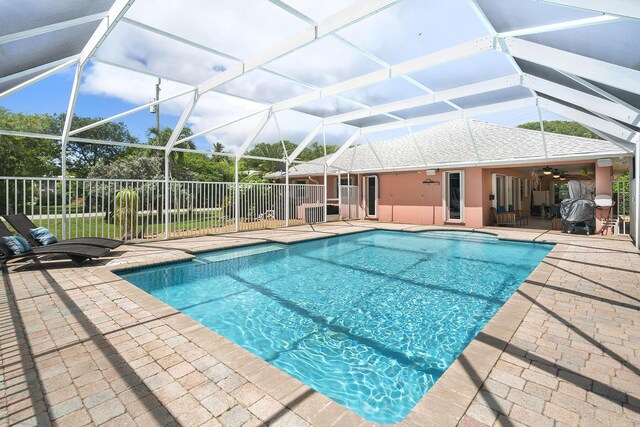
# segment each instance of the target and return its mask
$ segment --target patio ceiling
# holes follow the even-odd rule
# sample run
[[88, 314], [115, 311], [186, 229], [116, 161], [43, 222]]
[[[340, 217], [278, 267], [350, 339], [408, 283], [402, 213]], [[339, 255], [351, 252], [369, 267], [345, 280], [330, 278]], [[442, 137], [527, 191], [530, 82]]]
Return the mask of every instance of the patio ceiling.
[[[181, 2], [181, 15], [171, 19], [171, 3], [148, 0], [61, 0], [49, 3], [36, 0], [8, 0], [0, 20], [0, 99], [70, 66], [76, 66], [75, 79], [66, 116], [72, 118], [81, 80], [87, 69], [100, 66], [165, 79], [175, 87], [159, 103], [182, 99], [184, 107], [165, 150], [176, 150], [182, 128], [192, 123], [194, 112], [212, 103], [226, 103], [226, 120], [208, 122], [192, 138], [241, 124], [246, 134], [232, 155], [239, 159], [267, 126], [275, 126], [282, 139], [287, 120], [308, 123], [307, 135], [293, 141], [300, 146], [283, 161], [293, 163], [306, 145], [330, 132], [341, 137], [337, 157], [349, 147], [386, 132], [410, 133], [435, 123], [499, 113], [535, 112], [540, 121], [546, 111], [579, 122], [614, 144], [640, 141], [640, 53], [634, 44], [640, 39], [640, 4], [632, 0], [458, 0], [445, 2], [433, 0], [364, 0], [347, 2], [325, 2], [322, 8], [297, 0], [253, 0], [248, 8], [244, 2]], [[136, 45], [153, 45], [172, 54], [148, 58], [136, 52]], [[52, 136], [65, 142], [79, 138], [88, 127], [73, 130], [69, 119], [62, 134]], [[105, 119], [116, 120], [149, 107], [153, 101]], [[223, 9], [239, 19], [230, 25], [222, 21], [228, 14], [220, 13]], [[115, 48], [124, 44], [130, 45], [125, 54]], [[154, 14], [144, 13], [155, 6]], [[271, 90], [251, 90], [258, 86]], [[326, 52], [334, 53], [327, 61]], [[169, 67], [172, 62], [183, 66]]]

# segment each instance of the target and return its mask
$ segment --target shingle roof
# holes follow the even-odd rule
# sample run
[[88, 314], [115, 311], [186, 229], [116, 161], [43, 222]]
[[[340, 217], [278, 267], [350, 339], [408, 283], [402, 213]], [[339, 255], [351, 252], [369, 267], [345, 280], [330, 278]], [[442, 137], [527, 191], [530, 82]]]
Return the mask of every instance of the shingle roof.
[[[447, 167], [502, 164], [509, 162], [541, 161], [566, 160], [572, 157], [580, 158], [614, 156], [630, 156], [629, 152], [609, 141], [557, 134], [545, 132], [543, 141], [543, 133], [539, 131], [502, 126], [470, 119], [467, 126], [463, 119], [452, 121], [408, 135], [384, 141], [361, 145], [347, 149], [333, 164], [337, 168], [344, 171], [376, 171], [439, 167]], [[302, 176], [323, 174], [324, 157], [310, 162], [299, 164], [290, 169], [290, 176]], [[633, 145], [628, 143], [620, 144], [632, 151]], [[279, 178], [281, 173], [268, 175], [268, 178]], [[545, 144], [547, 152], [545, 157]]]

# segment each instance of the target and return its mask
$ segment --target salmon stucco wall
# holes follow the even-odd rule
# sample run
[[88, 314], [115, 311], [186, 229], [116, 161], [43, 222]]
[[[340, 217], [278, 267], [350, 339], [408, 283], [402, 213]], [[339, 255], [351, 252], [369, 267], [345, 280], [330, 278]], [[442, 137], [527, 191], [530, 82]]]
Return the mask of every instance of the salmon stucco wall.
[[464, 186], [464, 222], [466, 226], [473, 227], [479, 227], [483, 226], [483, 201], [485, 197], [483, 194], [483, 183], [482, 174], [483, 172], [481, 168], [470, 168], [465, 169]]
[[[400, 222], [433, 225], [442, 223], [442, 174], [438, 173], [434, 176], [426, 176], [423, 171], [413, 173], [379, 174], [380, 194], [378, 208], [380, 221], [389, 222]], [[429, 178], [441, 184], [426, 184], [422, 182]]]
[[[430, 225], [439, 224], [444, 224], [442, 205], [442, 191], [445, 177], [443, 171], [439, 171], [434, 175], [426, 175], [424, 171], [409, 173], [387, 174], [379, 174], [380, 190], [380, 195], [378, 207], [378, 220], [385, 222], [400, 222]], [[464, 224], [471, 227], [479, 227], [483, 225], [483, 197], [482, 170], [478, 168], [464, 169]], [[437, 184], [430, 184], [423, 182], [428, 179], [438, 182]]]

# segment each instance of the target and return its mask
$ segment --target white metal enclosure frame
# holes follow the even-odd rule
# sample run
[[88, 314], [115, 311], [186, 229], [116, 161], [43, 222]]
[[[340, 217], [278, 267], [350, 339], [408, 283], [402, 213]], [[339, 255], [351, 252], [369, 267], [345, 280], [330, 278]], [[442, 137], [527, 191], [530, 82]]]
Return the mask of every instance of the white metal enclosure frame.
[[[624, 0], [595, 1], [559, 0], [517, 0], [519, 4], [539, 11], [542, 17], [550, 7], [562, 11], [566, 19], [541, 18], [534, 24], [524, 25], [517, 7], [492, 0], [460, 0], [460, 7], [469, 7], [486, 31], [485, 36], [392, 63], [346, 37], [343, 30], [407, 3], [400, 0], [363, 0], [323, 19], [315, 20], [287, 1], [267, 0], [271, 5], [303, 22], [304, 29], [246, 59], [184, 37], [177, 33], [149, 25], [126, 15], [136, 0], [104, 0], [97, 6], [31, 20], [23, 18], [20, 29], [0, 34], [0, 48], [66, 32], [77, 37], [78, 50], [55, 49], [54, 54], [31, 57], [27, 49], [18, 49], [13, 63], [0, 68], [0, 100], [71, 66], [76, 66], [62, 135], [45, 135], [0, 129], [0, 134], [61, 140], [62, 184], [65, 189], [67, 145], [69, 141], [126, 146], [132, 145], [121, 142], [90, 140], [79, 136], [83, 131], [177, 98], [189, 98], [165, 147], [140, 147], [165, 150], [165, 192], [169, 187], [168, 155], [174, 150], [208, 154], [209, 150], [187, 150], [176, 146], [248, 118], [256, 119], [253, 128], [247, 129], [244, 141], [234, 154], [236, 189], [239, 182], [238, 164], [266, 125], [273, 119], [282, 139], [276, 116], [280, 111], [298, 111], [314, 102], [340, 98], [355, 108], [350, 111], [325, 115], [304, 111], [315, 119], [315, 124], [293, 152], [280, 159], [267, 159], [284, 163], [286, 171], [320, 132], [333, 125], [339, 125], [351, 130], [337, 152], [326, 160], [325, 170], [332, 171], [333, 163], [348, 148], [359, 143], [361, 137], [369, 144], [368, 135], [396, 129], [412, 134], [412, 127], [449, 120], [528, 108], [537, 110], [544, 142], [543, 110], [578, 122], [620, 147], [626, 142], [634, 143], [637, 165], [640, 124], [640, 71], [626, 65], [625, 61], [610, 61], [584, 54], [576, 44], [562, 49], [561, 34], [571, 31], [603, 31], [606, 25], [625, 24], [640, 29], [640, 4]], [[171, 79], [148, 70], [103, 58], [96, 54], [115, 29], [124, 24], [176, 43], [232, 61], [234, 65], [173, 95], [135, 107], [83, 128], [72, 129], [72, 119], [84, 70], [89, 62], [103, 63], [133, 72]], [[251, 99], [259, 109], [210, 126], [187, 138], [178, 138], [204, 95], [213, 92], [240, 98], [244, 95], [221, 90], [223, 86], [258, 69], [303, 88], [308, 92], [269, 103], [258, 99]], [[322, 86], [275, 69], [269, 65], [325, 39], [336, 41], [357, 56], [367, 58], [378, 69]], [[433, 88], [416, 77], [418, 73], [491, 52], [502, 55], [513, 66], [510, 74], [462, 84], [454, 84], [444, 89]], [[349, 93], [399, 79], [422, 94], [370, 105], [353, 98]], [[442, 104], [444, 110], [410, 117], [403, 116], [400, 112]], [[634, 188], [635, 230], [639, 229], [640, 180], [636, 179]], [[466, 106], [465, 99], [483, 99], [478, 105]], [[428, 156], [421, 152], [423, 167], [430, 167]], [[474, 147], [473, 135], [469, 131], [469, 144]], [[13, 17], [10, 9], [4, 19]], [[94, 28], [88, 37], [87, 28]]]

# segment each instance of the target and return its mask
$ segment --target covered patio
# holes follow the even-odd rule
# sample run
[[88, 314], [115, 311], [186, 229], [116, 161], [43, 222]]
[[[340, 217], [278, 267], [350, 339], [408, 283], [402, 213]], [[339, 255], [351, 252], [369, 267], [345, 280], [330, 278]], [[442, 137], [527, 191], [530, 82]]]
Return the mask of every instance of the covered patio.
[[[410, 233], [449, 230], [489, 233], [506, 240], [555, 243], [554, 248], [401, 423], [408, 426], [640, 425], [640, 239], [640, 179], [640, 52], [640, 6], [628, 1], [500, 0], [366, 0], [313, 5], [301, 1], [195, 2], [178, 6], [146, 0], [55, 1], [50, 4], [30, 0], [12, 3], [0, 19], [0, 107], [24, 93], [36, 105], [39, 84], [71, 69], [72, 75], [65, 97], [66, 119], [59, 135], [40, 129], [0, 129], [0, 137], [60, 141], [60, 176], [0, 176], [0, 215], [23, 213], [61, 238], [104, 237], [127, 241], [108, 256], [79, 266], [55, 258], [3, 263], [0, 296], [0, 420], [9, 425], [100, 425], [349, 426], [373, 424], [114, 274], [119, 270], [192, 260], [197, 253], [269, 242], [290, 243], [381, 229]], [[598, 167], [618, 205], [616, 229], [604, 236], [574, 236], [549, 227], [545, 213], [521, 228], [488, 226], [489, 206], [521, 192], [533, 195], [526, 181], [550, 164], [575, 177], [593, 165], [594, 184]], [[70, 142], [159, 152], [164, 164], [161, 180], [72, 177], [67, 168]], [[367, 203], [379, 188], [378, 171], [356, 167], [363, 157], [371, 158], [388, 175], [420, 174], [418, 184], [430, 186], [442, 213], [431, 210], [431, 225], [401, 217], [378, 218], [378, 204]], [[111, 122], [131, 120], [137, 113], [166, 107], [172, 132], [165, 146], [86, 138], [86, 132]], [[235, 177], [231, 182], [177, 180], [169, 167], [175, 152], [229, 158]], [[479, 147], [487, 126], [510, 127], [535, 120], [541, 126], [526, 160], [517, 151], [524, 139], [492, 139], [502, 163], [488, 163]], [[439, 161], [435, 152], [421, 149], [420, 133], [453, 123], [460, 125], [466, 159], [453, 164]], [[557, 152], [549, 149], [554, 137], [543, 126], [549, 120], [575, 120], [602, 139], [602, 150], [583, 151], [570, 144]], [[478, 224], [451, 217], [452, 203], [446, 196], [453, 181], [462, 189], [463, 167], [474, 170], [466, 178], [484, 189], [454, 207], [477, 209]], [[107, 116], [85, 126], [74, 126], [73, 117], [84, 101], [99, 94], [102, 100], [118, 99], [128, 106], [118, 110], [108, 103], [94, 114]], [[240, 167], [243, 158], [278, 163], [281, 182], [252, 182]], [[411, 164], [379, 158], [376, 146], [403, 138], [413, 143]], [[317, 173], [296, 175], [302, 151], [315, 142], [325, 150]], [[247, 154], [259, 141], [278, 140], [285, 153], [279, 158]], [[611, 183], [617, 161], [626, 159], [627, 178]], [[89, 92], [89, 85], [114, 77], [126, 90], [115, 84]], [[452, 132], [444, 132], [436, 147], [446, 153]], [[135, 86], [156, 89], [155, 100], [136, 92]], [[231, 150], [218, 153], [212, 144], [223, 139]], [[539, 188], [556, 197], [553, 182]], [[405, 196], [413, 189], [399, 185], [398, 194]], [[182, 135], [186, 126], [193, 126], [194, 134]], [[286, 140], [298, 145], [287, 152]], [[196, 148], [180, 148], [192, 141]]]
[[[191, 259], [192, 253], [269, 241], [286, 243], [368, 230], [372, 227], [415, 232], [441, 228], [401, 224], [375, 224], [357, 221], [291, 227], [286, 229], [236, 233], [126, 246], [111, 259], [85, 267], [70, 268], [66, 260], [11, 266], [3, 270], [2, 305], [2, 377], [4, 384], [1, 415], [9, 424], [66, 425], [284, 425], [373, 425], [264, 361], [112, 274], [118, 269]], [[481, 231], [499, 234], [501, 238], [558, 243], [553, 250], [406, 418], [402, 425], [462, 426], [585, 424], [633, 426], [640, 420], [638, 385], [638, 275], [640, 268], [638, 253], [627, 237], [610, 238], [570, 236], [559, 232], [489, 228]]]

